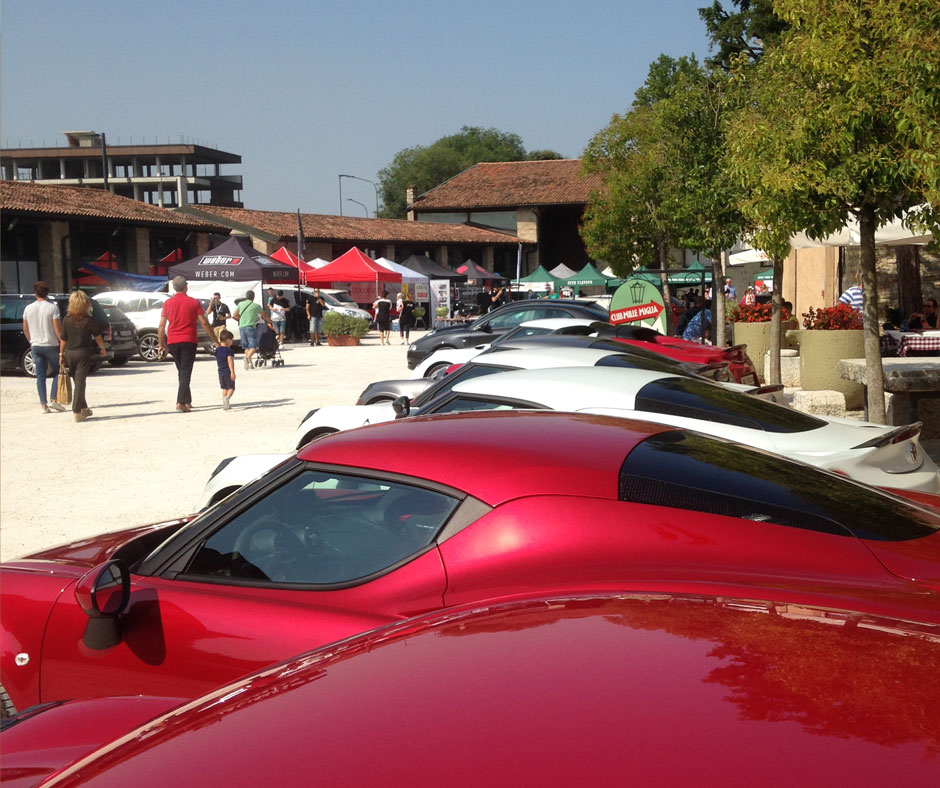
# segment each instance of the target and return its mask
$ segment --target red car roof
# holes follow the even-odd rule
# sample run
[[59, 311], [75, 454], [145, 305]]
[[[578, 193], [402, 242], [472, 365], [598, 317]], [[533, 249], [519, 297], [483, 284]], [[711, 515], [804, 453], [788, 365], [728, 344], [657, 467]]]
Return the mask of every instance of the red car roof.
[[406, 474], [454, 487], [492, 505], [523, 495], [572, 494], [610, 498], [617, 497], [619, 469], [628, 453], [648, 436], [672, 429], [662, 425], [588, 414], [517, 412], [482, 412], [404, 419], [341, 432], [312, 443], [298, 452], [300, 459], [320, 463], [345, 465]]

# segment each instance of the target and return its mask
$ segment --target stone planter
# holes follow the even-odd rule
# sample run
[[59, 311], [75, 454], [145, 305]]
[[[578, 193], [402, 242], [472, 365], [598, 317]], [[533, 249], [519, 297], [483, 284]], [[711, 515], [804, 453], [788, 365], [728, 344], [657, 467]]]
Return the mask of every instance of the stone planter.
[[356, 346], [360, 344], [360, 338], [356, 336], [341, 334], [327, 336], [327, 342], [329, 346]]
[[764, 372], [764, 359], [770, 348], [771, 328], [771, 322], [735, 322], [733, 330], [733, 341], [735, 345], [745, 344], [747, 354], [753, 363], [760, 383], [766, 383]]
[[789, 338], [797, 342], [800, 350], [800, 366], [801, 388], [805, 390], [835, 390], [844, 394], [847, 410], [856, 410], [864, 407], [864, 388], [859, 384], [843, 379], [839, 373], [839, 363], [840, 359], [864, 358], [864, 339], [862, 330], [797, 330], [788, 332]]

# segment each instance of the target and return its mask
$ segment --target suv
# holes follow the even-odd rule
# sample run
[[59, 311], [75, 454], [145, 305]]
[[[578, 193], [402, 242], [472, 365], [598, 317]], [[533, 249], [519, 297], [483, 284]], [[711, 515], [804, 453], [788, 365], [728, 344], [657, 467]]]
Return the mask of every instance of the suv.
[[[152, 362], [159, 360], [157, 331], [163, 305], [171, 296], [165, 293], [130, 291], [107, 291], [95, 295], [93, 300], [102, 304], [119, 308], [136, 327], [136, 346], [135, 350], [145, 361]], [[199, 324], [198, 329], [198, 340], [203, 349], [211, 352], [213, 340]], [[199, 299], [204, 309], [209, 305], [207, 301]]]
[[[17, 370], [34, 377], [36, 373], [30, 346], [22, 329], [23, 314], [26, 307], [35, 300], [34, 294], [1, 294], [0, 299], [0, 327], [2, 334], [0, 345], [0, 367], [5, 370]], [[130, 334], [130, 329], [122, 325], [123, 314], [117, 309], [111, 314], [92, 298], [93, 317], [100, 325], [108, 327], [102, 334], [107, 353], [107, 360], [117, 367], [125, 362], [134, 348], [132, 338], [129, 345], [124, 333]], [[63, 319], [68, 307], [69, 294], [49, 294], [48, 298], [56, 303]], [[91, 372], [100, 369], [100, 362], [97, 358]], [[115, 347], [116, 332], [119, 336]]]
[[426, 357], [437, 350], [447, 348], [463, 348], [491, 342], [505, 332], [526, 321], [551, 318], [580, 318], [608, 322], [608, 312], [596, 303], [586, 300], [556, 299], [534, 299], [507, 303], [468, 324], [436, 328], [410, 345], [407, 352], [408, 369], [413, 369]]

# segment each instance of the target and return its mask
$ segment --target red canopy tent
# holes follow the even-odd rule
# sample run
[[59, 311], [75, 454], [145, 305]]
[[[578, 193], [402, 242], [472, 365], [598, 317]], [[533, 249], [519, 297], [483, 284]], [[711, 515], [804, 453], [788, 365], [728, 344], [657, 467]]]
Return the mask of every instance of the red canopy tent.
[[[327, 265], [315, 270], [315, 282], [313, 286], [328, 288], [333, 283], [375, 282], [377, 296], [379, 289], [379, 283], [399, 283], [403, 280], [401, 274], [384, 267], [367, 256], [357, 248], [354, 247]], [[308, 284], [309, 286], [313, 277], [309, 277]]]
[[[107, 287], [109, 283], [90, 270], [82, 270], [80, 265], [78, 273], [74, 280], [76, 286], [81, 288], [92, 287]], [[117, 257], [108, 252], [106, 252], [90, 263], [101, 268], [113, 270], [119, 270]]]
[[182, 249], [178, 247], [171, 252], [163, 257], [155, 263], [151, 264], [149, 273], [153, 276], [168, 276], [168, 267], [172, 264], [180, 262], [184, 260], [184, 254]]
[[308, 264], [285, 247], [282, 246], [279, 250], [270, 255], [271, 259], [290, 265], [298, 269], [302, 284], [307, 284], [308, 280], [313, 281], [312, 275], [316, 273], [318, 269]]

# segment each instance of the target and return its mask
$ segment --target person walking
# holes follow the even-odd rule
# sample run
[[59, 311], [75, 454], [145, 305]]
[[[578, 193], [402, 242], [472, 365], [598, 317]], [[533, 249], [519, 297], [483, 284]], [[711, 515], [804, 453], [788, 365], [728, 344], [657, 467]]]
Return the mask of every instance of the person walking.
[[[178, 388], [176, 410], [183, 413], [192, 411], [192, 401], [190, 384], [198, 343], [197, 325], [201, 323], [209, 336], [215, 335], [198, 300], [187, 295], [188, 284], [186, 278], [178, 275], [172, 281], [172, 286], [176, 294], [164, 303], [158, 327], [158, 352], [161, 357], [165, 356], [168, 348], [178, 371]], [[217, 346], [217, 341], [213, 339], [213, 348]]]
[[321, 346], [320, 335], [322, 332], [323, 314], [326, 307], [326, 303], [320, 293], [319, 289], [315, 289], [313, 298], [307, 301], [306, 308], [307, 317], [309, 322], [309, 337], [311, 346]]
[[414, 315], [414, 311], [416, 304], [409, 290], [404, 293], [399, 315], [399, 321], [401, 340], [401, 344], [407, 344], [410, 340], [410, 332], [414, 327], [416, 320]]
[[244, 300], [237, 302], [233, 318], [239, 320], [240, 342], [245, 354], [244, 363], [246, 369], [251, 369], [252, 365], [251, 360], [257, 349], [258, 343], [256, 325], [267, 317], [266, 310], [259, 304], [255, 302], [255, 294], [253, 290], [247, 290]]
[[221, 331], [225, 328], [227, 319], [231, 317], [231, 313], [229, 307], [221, 301], [220, 293], [216, 292], [213, 296], [207, 309], [205, 314], [211, 325], [213, 334], [218, 342]]
[[283, 290], [278, 290], [276, 296], [269, 306], [273, 327], [279, 344], [283, 344], [285, 339], [285, 334], [288, 311], [290, 307], [290, 302], [284, 295]]
[[[23, 314], [23, 332], [31, 347], [31, 352], [35, 368], [38, 392], [42, 413], [48, 413], [52, 410], [61, 412], [66, 409], [56, 401], [59, 370], [59, 349], [62, 337], [60, 313], [58, 307], [54, 302], [47, 299], [49, 287], [45, 281], [36, 281], [34, 285], [35, 301], [26, 307]], [[46, 386], [47, 370], [52, 369], [51, 401], [47, 401]]]
[[72, 407], [73, 415], [76, 422], [81, 422], [92, 415], [92, 411], [87, 405], [85, 394], [87, 377], [91, 369], [94, 359], [93, 345], [97, 345], [101, 358], [106, 358], [107, 354], [102, 335], [102, 327], [92, 319], [92, 307], [88, 297], [83, 291], [77, 290], [70, 295], [66, 316], [61, 325], [61, 332], [59, 362], [66, 362], [74, 380]]
[[229, 330], [223, 330], [219, 337], [220, 344], [215, 351], [215, 357], [217, 362], [220, 385], [222, 392], [222, 408], [230, 411], [230, 399], [235, 390], [234, 353], [231, 348], [234, 336]]
[[389, 338], [391, 326], [391, 301], [389, 300], [387, 291], [383, 289], [381, 297], [374, 302], [373, 306], [376, 322], [380, 333], [381, 345], [390, 345], [390, 340]]

